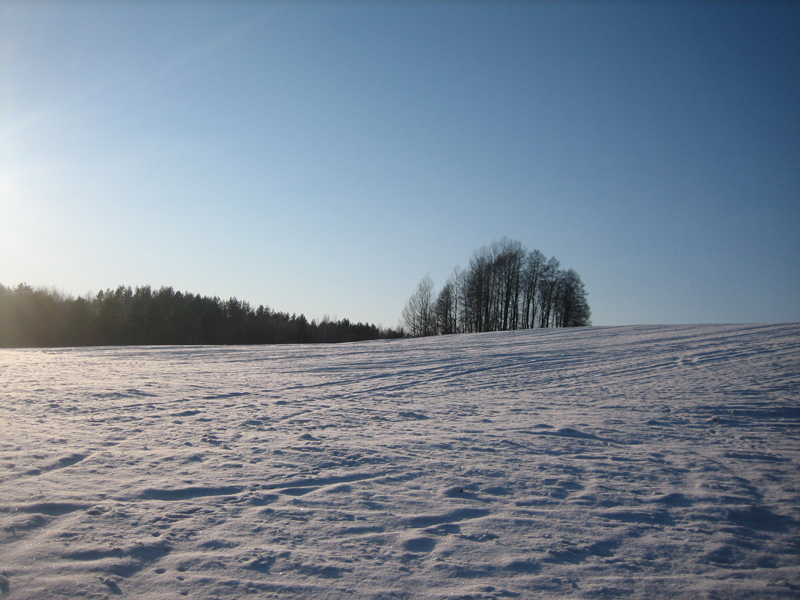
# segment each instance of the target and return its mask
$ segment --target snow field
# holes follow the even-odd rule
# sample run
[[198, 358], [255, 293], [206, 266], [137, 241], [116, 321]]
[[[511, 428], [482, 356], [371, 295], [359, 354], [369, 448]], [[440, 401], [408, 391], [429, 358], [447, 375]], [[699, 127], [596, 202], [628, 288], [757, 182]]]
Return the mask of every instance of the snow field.
[[324, 346], [162, 347], [2, 350], [0, 356], [0, 598], [460, 598], [796, 598], [800, 596], [800, 325], [660, 326], [524, 331]]

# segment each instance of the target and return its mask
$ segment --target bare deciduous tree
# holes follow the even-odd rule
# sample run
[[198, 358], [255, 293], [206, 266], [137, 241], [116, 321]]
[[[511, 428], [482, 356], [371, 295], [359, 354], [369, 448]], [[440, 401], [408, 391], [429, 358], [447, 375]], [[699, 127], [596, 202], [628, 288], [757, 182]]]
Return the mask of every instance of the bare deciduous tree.
[[537, 291], [546, 260], [545, 255], [537, 249], [530, 252], [526, 257], [523, 275], [523, 297], [521, 315], [521, 328], [525, 329], [535, 327], [538, 307], [537, 298]]
[[424, 278], [404, 309], [402, 318], [407, 332], [414, 336], [468, 332], [500, 331], [540, 327], [567, 327], [588, 325], [590, 313], [584, 285], [574, 270], [561, 271], [559, 261], [554, 257], [547, 259], [539, 249], [529, 253], [520, 242], [504, 238], [475, 251], [465, 272], [456, 269], [433, 301], [433, 283], [428, 275]]
[[402, 319], [406, 333], [414, 337], [427, 336], [432, 335], [436, 333], [434, 308], [433, 301], [433, 283], [429, 275], [426, 275], [420, 282], [416, 291], [409, 299], [403, 310]]

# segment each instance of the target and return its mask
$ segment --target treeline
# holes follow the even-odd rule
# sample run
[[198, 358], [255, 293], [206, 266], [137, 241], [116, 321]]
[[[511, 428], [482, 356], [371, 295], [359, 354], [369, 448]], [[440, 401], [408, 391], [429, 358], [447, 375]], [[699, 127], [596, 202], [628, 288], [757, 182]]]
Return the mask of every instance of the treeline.
[[123, 286], [98, 292], [95, 297], [68, 297], [55, 290], [35, 289], [23, 284], [10, 288], [0, 284], [0, 347], [53, 347], [109, 345], [207, 345], [230, 344], [327, 343], [359, 341], [401, 336], [393, 330], [384, 330], [370, 324], [352, 323], [347, 319], [332, 321], [327, 319], [307, 321], [305, 316], [273, 311], [263, 306], [254, 309], [247, 303], [234, 298], [224, 300], [175, 291], [169, 286], [153, 291], [150, 286], [132, 288]]
[[401, 321], [404, 333], [414, 337], [444, 334], [499, 331], [535, 328], [585, 326], [590, 324], [590, 310], [584, 285], [577, 273], [573, 269], [562, 270], [556, 257], [548, 258], [539, 250], [528, 251], [521, 242], [505, 238], [474, 252], [466, 270], [455, 269], [438, 294], [434, 294], [434, 284], [429, 276], [425, 276], [403, 310]]

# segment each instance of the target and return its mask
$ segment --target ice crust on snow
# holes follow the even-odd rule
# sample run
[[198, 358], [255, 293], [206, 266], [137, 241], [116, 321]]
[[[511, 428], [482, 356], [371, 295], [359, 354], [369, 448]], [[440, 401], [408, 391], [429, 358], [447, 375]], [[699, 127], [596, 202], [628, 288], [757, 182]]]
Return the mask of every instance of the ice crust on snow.
[[800, 598], [800, 324], [713, 326], [653, 326], [524, 331], [322, 346], [148, 347], [1, 350], [0, 361], [0, 599], [69, 598], [472, 598]]

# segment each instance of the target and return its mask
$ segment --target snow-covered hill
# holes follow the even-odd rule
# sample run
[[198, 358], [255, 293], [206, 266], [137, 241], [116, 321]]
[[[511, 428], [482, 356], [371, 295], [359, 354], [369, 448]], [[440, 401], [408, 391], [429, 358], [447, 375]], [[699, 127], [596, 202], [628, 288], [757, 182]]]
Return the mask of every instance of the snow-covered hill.
[[653, 326], [512, 332], [324, 346], [101, 348], [0, 351], [0, 598], [86, 597], [173, 598], [796, 598], [800, 596], [800, 324], [743, 326]]

